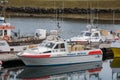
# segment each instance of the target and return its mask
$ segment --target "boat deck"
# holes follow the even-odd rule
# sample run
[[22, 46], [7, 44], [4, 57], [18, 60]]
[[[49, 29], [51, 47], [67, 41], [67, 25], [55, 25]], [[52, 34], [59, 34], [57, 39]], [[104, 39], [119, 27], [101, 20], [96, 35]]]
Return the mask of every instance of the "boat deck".
[[19, 59], [16, 54], [12, 54], [5, 53], [1, 54], [0, 55], [0, 60], [3, 61], [7, 61], [14, 60], [18, 60]]

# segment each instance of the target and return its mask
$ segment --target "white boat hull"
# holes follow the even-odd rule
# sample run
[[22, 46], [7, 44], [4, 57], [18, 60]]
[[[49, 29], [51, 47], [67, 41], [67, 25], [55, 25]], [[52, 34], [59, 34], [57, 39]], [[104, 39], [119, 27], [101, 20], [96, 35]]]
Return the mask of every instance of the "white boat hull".
[[77, 56], [68, 56], [56, 57], [42, 58], [28, 58], [21, 56], [19, 56], [23, 62], [24, 62], [26, 66], [45, 66], [56, 65], [60, 65], [73, 64], [82, 63], [89, 62], [102, 61], [102, 54], [98, 55], [91, 55]]
[[[80, 63], [93, 62], [98, 61], [102, 61], [102, 53], [101, 49], [97, 49], [85, 50], [78, 50], [78, 47], [76, 47], [73, 51], [69, 51], [67, 47], [68, 46], [67, 43], [62, 41], [63, 42], [59, 41], [51, 42], [47, 41], [49, 42], [42, 42], [44, 43], [40, 46], [39, 46], [36, 48], [29, 49], [24, 51], [17, 54], [20, 59], [24, 62], [26, 66], [43, 66], [58, 65], [74, 64]], [[53, 48], [50, 47], [54, 44]], [[61, 45], [61, 49], [60, 47]]]

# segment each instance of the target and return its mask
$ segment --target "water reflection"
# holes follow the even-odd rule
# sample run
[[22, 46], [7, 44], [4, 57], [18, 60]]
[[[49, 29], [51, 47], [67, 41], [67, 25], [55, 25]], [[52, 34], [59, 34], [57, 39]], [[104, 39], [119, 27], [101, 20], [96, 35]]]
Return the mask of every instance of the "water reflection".
[[35, 79], [40, 80], [38, 79], [53, 80], [91, 80], [89, 79], [94, 80], [94, 78], [97, 78], [97, 80], [100, 80], [99, 75], [100, 70], [101, 72], [102, 66], [102, 62], [93, 62], [91, 63], [78, 64], [72, 65], [61, 66], [57, 66], [51, 67], [53, 66], [49, 67], [25, 67], [23, 71], [17, 76], [17, 78], [22, 79], [32, 80]]
[[113, 80], [120, 80], [120, 64], [119, 64], [120, 62], [120, 58], [114, 58], [116, 59], [112, 59], [114, 60], [112, 61], [110, 66], [112, 70], [112, 76]]
[[17, 67], [19, 68], [14, 68], [6, 69], [2, 69], [0, 72], [0, 80], [17, 80], [16, 77], [19, 73], [21, 73], [22, 70], [23, 72], [23, 67]]
[[80, 64], [72, 65], [60, 66], [56, 66], [52, 67], [54, 66], [44, 67], [22, 67], [6, 69], [2, 69], [0, 72], [0, 80], [41, 80], [39, 79], [46, 80], [119, 80], [120, 78], [120, 66], [119, 61], [120, 63], [120, 58], [115, 58], [115, 59], [111, 61], [112, 60], [107, 60], [103, 62], [96, 62]]
[[71, 65], [61, 66], [57, 66], [41, 67], [27, 67], [23, 66], [25, 67], [12, 68], [4, 69], [0, 70], [0, 80], [119, 80], [120, 78], [120, 59], [118, 58], [113, 59], [115, 60], [108, 60], [101, 62], [95, 62], [79, 64]]

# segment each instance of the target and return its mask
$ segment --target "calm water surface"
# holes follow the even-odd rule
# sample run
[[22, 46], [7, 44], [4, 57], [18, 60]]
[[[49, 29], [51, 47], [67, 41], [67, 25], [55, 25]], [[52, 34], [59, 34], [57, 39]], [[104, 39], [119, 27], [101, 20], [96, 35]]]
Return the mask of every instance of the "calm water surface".
[[100, 62], [96, 62], [86, 63], [71, 65], [57, 66], [41, 67], [22, 67], [7, 69], [2, 69], [0, 72], [1, 76], [0, 74], [0, 80], [119, 80], [120, 76], [120, 66], [114, 67], [116, 63], [113, 63], [117, 61], [109, 60], [105, 60], [107, 61]]
[[[57, 29], [57, 21], [56, 23], [55, 19], [45, 18], [11, 18], [6, 20], [11, 23], [11, 25], [15, 26], [16, 27], [15, 30], [12, 31], [16, 31], [20, 30], [22, 36], [23, 35], [33, 35], [35, 31], [35, 29], [41, 29], [39, 28], [46, 29], [49, 31], [55, 29]], [[59, 23], [61, 27], [61, 34], [63, 38], [68, 38], [79, 35], [80, 33], [80, 31], [85, 30], [87, 25], [88, 25], [87, 22], [82, 22], [78, 20], [77, 21], [73, 20], [62, 20], [64, 21], [59, 21]], [[120, 29], [120, 24], [114, 24], [116, 25], [110, 24], [94, 24], [99, 28], [110, 30], [115, 31], [118, 29]]]
[[[23, 67], [8, 69], [2, 69], [0, 72], [0, 80], [118, 80], [120, 77], [120, 65], [117, 69], [119, 70], [116, 70], [116, 68], [110, 66], [112, 62], [112, 60], [106, 60], [106, 61], [94, 63], [88, 63], [72, 65], [61, 66], [51, 67]], [[38, 28], [47, 29], [48, 31], [53, 29], [57, 29], [56, 24], [58, 23], [54, 20], [56, 19], [42, 18], [12, 18], [6, 20], [12, 24], [12, 25], [16, 27], [13, 31], [18, 32], [16, 31], [20, 30], [21, 35], [34, 35], [35, 29], [40, 29]], [[68, 38], [79, 35], [81, 31], [86, 29], [87, 22], [82, 22], [78, 20], [77, 21], [71, 20], [65, 20], [61, 22], [60, 23], [61, 28], [62, 32], [61, 33], [63, 38], [67, 39]], [[120, 24], [115, 24], [114, 27], [110, 24], [96, 24], [99, 28], [106, 29], [110, 30], [115, 31], [118, 29], [120, 29]]]

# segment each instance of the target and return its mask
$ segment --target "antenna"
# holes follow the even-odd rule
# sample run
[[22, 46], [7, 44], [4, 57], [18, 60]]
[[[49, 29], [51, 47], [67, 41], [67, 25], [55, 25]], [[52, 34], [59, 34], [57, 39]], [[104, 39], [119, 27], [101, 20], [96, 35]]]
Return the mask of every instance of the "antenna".
[[56, 2], [55, 1], [57, 0], [52, 0], [54, 1], [54, 5], [55, 15], [55, 23], [57, 27], [57, 31], [58, 33], [57, 37], [60, 38], [61, 38], [61, 29], [60, 22], [62, 21], [63, 23], [63, 19], [64, 7], [64, 1], [62, 1], [62, 7], [60, 8], [56, 8]]
[[89, 12], [89, 3], [87, 1], [87, 26], [89, 23], [89, 14], [88, 16]]

